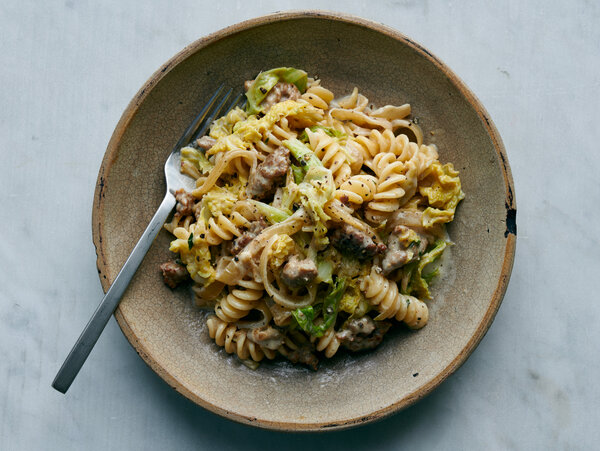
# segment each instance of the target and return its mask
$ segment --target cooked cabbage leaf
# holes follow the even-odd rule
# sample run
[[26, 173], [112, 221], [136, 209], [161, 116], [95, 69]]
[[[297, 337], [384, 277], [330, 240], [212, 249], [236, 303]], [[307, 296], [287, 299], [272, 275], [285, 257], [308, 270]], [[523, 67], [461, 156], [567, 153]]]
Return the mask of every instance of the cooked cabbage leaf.
[[339, 306], [339, 310], [353, 315], [359, 306], [364, 297], [356, 282], [351, 279], [343, 296], [340, 301]]
[[346, 289], [346, 279], [338, 277], [333, 285], [331, 285], [328, 294], [325, 296], [322, 307], [322, 311], [323, 321], [318, 324], [315, 323], [315, 319], [318, 309], [311, 306], [295, 309], [292, 314], [299, 326], [306, 332], [312, 336], [317, 337], [321, 337], [328, 329], [334, 325], [337, 317], [339, 303]]
[[288, 258], [295, 250], [295, 242], [288, 234], [282, 234], [278, 235], [273, 245], [270, 257], [269, 262], [272, 268], [277, 269], [282, 267]]
[[291, 167], [292, 174], [294, 178], [294, 183], [298, 184], [302, 182], [306, 173], [306, 171], [304, 167], [299, 166], [292, 164]]
[[200, 209], [206, 207], [211, 216], [218, 216], [219, 214], [228, 215], [232, 213], [234, 205], [238, 198], [238, 193], [235, 191], [238, 186], [223, 186], [225, 187], [214, 186], [211, 190], [202, 197]]
[[261, 215], [262, 215], [272, 224], [278, 223], [283, 221], [292, 215], [289, 211], [283, 210], [253, 199], [248, 199], [248, 202], [256, 208]]
[[[348, 137], [345, 133], [330, 127], [323, 126], [319, 125], [316, 125], [309, 127], [310, 131], [314, 132], [320, 129], [322, 129], [328, 136], [340, 139]], [[308, 135], [305, 129], [298, 137], [299, 140], [304, 143], [308, 142]]]
[[305, 71], [289, 67], [279, 67], [260, 73], [256, 78], [246, 93], [247, 100], [246, 111], [249, 115], [254, 115], [264, 110], [260, 105], [274, 86], [280, 81], [294, 84], [302, 94], [306, 90], [307, 80], [307, 74]]
[[432, 263], [439, 259], [449, 243], [444, 240], [438, 240], [434, 245], [434, 247], [424, 254], [412, 267], [412, 272], [409, 284], [409, 292], [414, 293], [421, 299], [430, 299], [431, 297], [429, 290], [429, 282], [433, 276], [430, 274], [436, 273], [423, 274], [425, 268]]
[[316, 282], [324, 282], [330, 284], [332, 283], [332, 278], [333, 274], [334, 266], [333, 262], [321, 257], [317, 257], [317, 270], [318, 274], [316, 278]]
[[313, 151], [308, 146], [297, 139], [293, 138], [282, 142], [283, 145], [288, 148], [294, 157], [300, 164], [304, 168], [309, 169], [315, 166], [324, 167], [321, 161]]
[[455, 170], [452, 164], [448, 163], [443, 165], [437, 161], [431, 165], [428, 175], [424, 178], [419, 187], [419, 193], [428, 200], [429, 207], [423, 212], [422, 223], [424, 227], [429, 229], [438, 223], [447, 223], [453, 220], [456, 207], [465, 196], [461, 188], [461, 182], [459, 176], [459, 172]]
[[324, 205], [332, 199], [335, 187], [332, 174], [330, 170], [324, 167], [321, 161], [310, 148], [296, 139], [292, 139], [283, 141], [284, 146], [288, 148], [292, 154], [300, 163], [302, 169], [306, 171], [300, 183], [285, 193], [287, 196], [294, 195], [294, 201], [303, 205], [311, 217], [314, 227], [314, 248], [321, 249], [327, 245], [329, 241], [326, 235], [327, 231], [326, 222], [331, 219], [324, 211]]
[[210, 128], [209, 136], [215, 139], [221, 138], [231, 134], [236, 124], [247, 119], [246, 113], [241, 108], [237, 107], [232, 110], [226, 115], [221, 117], [214, 121]]
[[215, 270], [211, 263], [211, 256], [208, 243], [202, 240], [194, 239], [193, 233], [186, 239], [176, 239], [172, 241], [169, 248], [171, 252], [179, 253], [179, 258], [186, 267], [192, 279], [196, 282], [203, 285], [207, 285], [213, 282], [215, 278]]
[[181, 160], [190, 162], [194, 166], [199, 169], [202, 174], [207, 174], [214, 166], [206, 157], [203, 152], [199, 150], [192, 147], [185, 147], [181, 149]]
[[334, 187], [335, 187], [331, 171], [324, 167], [315, 166], [309, 168], [303, 180], [298, 186], [298, 192], [300, 195], [300, 202], [306, 209], [315, 223], [323, 223], [323, 228], [325, 222], [331, 219], [325, 212], [324, 209], [325, 204], [333, 198]]

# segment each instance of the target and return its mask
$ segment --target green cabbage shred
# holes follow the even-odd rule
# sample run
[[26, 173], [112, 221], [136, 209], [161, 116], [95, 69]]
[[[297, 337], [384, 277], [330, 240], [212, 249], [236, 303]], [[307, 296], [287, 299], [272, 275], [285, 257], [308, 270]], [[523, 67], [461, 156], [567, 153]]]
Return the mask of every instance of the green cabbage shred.
[[309, 334], [315, 337], [322, 337], [327, 330], [334, 325], [337, 317], [339, 303], [346, 289], [346, 278], [337, 278], [334, 284], [331, 285], [328, 294], [326, 295], [321, 308], [323, 321], [319, 324], [315, 324], [315, 320], [320, 308], [311, 306], [296, 309], [292, 314], [300, 328]]
[[301, 93], [305, 92], [307, 84], [307, 74], [305, 71], [289, 67], [280, 67], [260, 73], [256, 78], [246, 93], [247, 100], [246, 111], [249, 115], [254, 115], [264, 110], [260, 105], [266, 97], [271, 89], [280, 81], [294, 84]]

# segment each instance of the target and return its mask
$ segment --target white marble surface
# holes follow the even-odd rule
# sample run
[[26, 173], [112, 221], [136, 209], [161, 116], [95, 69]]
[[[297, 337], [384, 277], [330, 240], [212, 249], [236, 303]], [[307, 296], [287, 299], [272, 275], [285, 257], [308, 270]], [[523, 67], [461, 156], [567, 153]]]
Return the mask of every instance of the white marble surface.
[[[68, 0], [46, 2], [3, 0], [0, 4], [0, 200], [0, 233], [0, 450], [155, 449], [355, 449], [598, 449], [599, 395], [600, 298], [592, 288], [600, 273], [598, 232], [600, 192], [598, 181], [600, 127], [596, 124], [600, 102], [600, 9], [597, 2], [461, 2], [417, 0], [366, 2], [304, 1], [137, 2], [113, 0], [102, 2]], [[101, 297], [90, 227], [92, 199], [97, 172], [111, 132], [131, 97], [158, 66], [191, 41], [236, 22], [265, 13], [299, 7], [341, 10], [390, 25], [428, 47], [467, 83], [486, 106], [503, 137], [514, 175], [518, 208], [518, 248], [513, 274], [505, 300], [489, 333], [465, 365], [428, 398], [413, 407], [384, 421], [349, 431], [317, 435], [274, 433], [236, 424], [207, 412], [175, 393], [141, 361], [112, 320], [67, 397], [49, 388], [56, 370]]]

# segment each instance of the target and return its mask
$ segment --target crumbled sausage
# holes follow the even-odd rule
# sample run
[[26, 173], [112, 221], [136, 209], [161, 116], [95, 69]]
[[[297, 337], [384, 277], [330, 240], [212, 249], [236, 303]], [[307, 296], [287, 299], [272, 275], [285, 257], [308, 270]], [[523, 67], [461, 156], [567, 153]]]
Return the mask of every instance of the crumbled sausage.
[[386, 275], [393, 271], [418, 258], [426, 250], [428, 243], [427, 238], [417, 233], [403, 225], [397, 225], [388, 238], [387, 250], [382, 261], [382, 271]]
[[286, 351], [285, 355], [287, 359], [294, 363], [301, 363], [306, 365], [316, 371], [318, 368], [318, 357], [312, 352], [313, 348], [306, 344], [301, 346], [294, 350]]
[[290, 166], [289, 149], [280, 146], [261, 163], [256, 168], [251, 174], [246, 189], [246, 193], [250, 198], [263, 199], [273, 194], [278, 183], [282, 182]]
[[269, 92], [265, 99], [261, 102], [261, 106], [264, 107], [265, 112], [277, 103], [287, 100], [296, 100], [300, 97], [301, 93], [295, 85], [291, 83], [278, 82]]
[[255, 343], [258, 344], [264, 348], [275, 350], [279, 348], [283, 343], [283, 337], [282, 333], [278, 330], [270, 326], [265, 326], [265, 327], [253, 329], [248, 335], [248, 338]]
[[392, 241], [388, 243], [388, 249], [382, 262], [382, 269], [384, 274], [386, 275], [395, 270], [403, 266], [411, 260], [409, 253], [404, 249], [400, 245], [398, 241]]
[[230, 249], [231, 255], [236, 255], [240, 253], [254, 238], [248, 231], [242, 233], [242, 235], [234, 240], [233, 244]]
[[356, 352], [375, 348], [380, 344], [385, 334], [391, 326], [391, 322], [381, 321], [375, 321], [365, 315], [364, 317], [348, 321], [342, 329], [335, 335], [344, 347], [352, 352]]
[[236, 255], [240, 253], [261, 231], [268, 227], [268, 223], [262, 218], [256, 221], [252, 221], [248, 229], [242, 233], [239, 237], [234, 240], [232, 245], [230, 251], [232, 255]]
[[171, 288], [175, 288], [179, 284], [188, 280], [189, 274], [185, 266], [174, 261], [169, 261], [159, 265], [163, 275], [164, 283]]
[[364, 232], [348, 224], [344, 224], [343, 226], [335, 230], [331, 238], [332, 244], [343, 254], [362, 260], [369, 259], [375, 256], [376, 254], [385, 252], [386, 247], [383, 243], [378, 244], [374, 242], [373, 238]]
[[293, 255], [285, 265], [282, 270], [281, 275], [282, 280], [289, 288], [296, 289], [303, 287], [310, 283], [317, 277], [318, 273], [316, 265], [313, 260], [307, 258], [302, 260], [295, 255]]
[[273, 321], [275, 325], [280, 327], [284, 327], [290, 324], [292, 316], [291, 311], [282, 307], [276, 304], [270, 297], [266, 298], [266, 302], [273, 316]]
[[249, 228], [248, 226], [248, 231], [256, 236], [266, 228], [270, 225], [269, 224], [266, 220], [266, 219], [262, 217], [257, 220], [251, 222]]
[[192, 194], [187, 192], [183, 189], [180, 189], [175, 192], [175, 197], [177, 201], [176, 208], [176, 212], [181, 216], [188, 216], [193, 214], [193, 208], [195, 203], [195, 199]]
[[351, 320], [346, 323], [344, 328], [339, 332], [338, 338], [343, 337], [350, 337], [355, 336], [359, 334], [368, 335], [376, 329], [375, 322], [368, 316], [363, 316], [363, 317]]
[[196, 140], [196, 145], [201, 149], [206, 151], [213, 147], [216, 143], [215, 139], [209, 136], [204, 136]]

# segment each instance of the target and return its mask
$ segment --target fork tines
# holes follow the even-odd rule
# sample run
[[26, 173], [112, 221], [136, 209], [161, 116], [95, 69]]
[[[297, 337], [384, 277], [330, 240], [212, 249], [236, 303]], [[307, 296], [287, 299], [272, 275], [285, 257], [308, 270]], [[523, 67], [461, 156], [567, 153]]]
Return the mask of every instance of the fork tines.
[[244, 97], [244, 93], [238, 94], [232, 101], [228, 103], [233, 93], [233, 89], [228, 89], [223, 95], [224, 87], [222, 83], [217, 89], [198, 115], [193, 121], [176, 144], [175, 148], [178, 149], [194, 141], [198, 138], [205, 135], [214, 120], [228, 113], [237, 106], [243, 107], [245, 104]]

